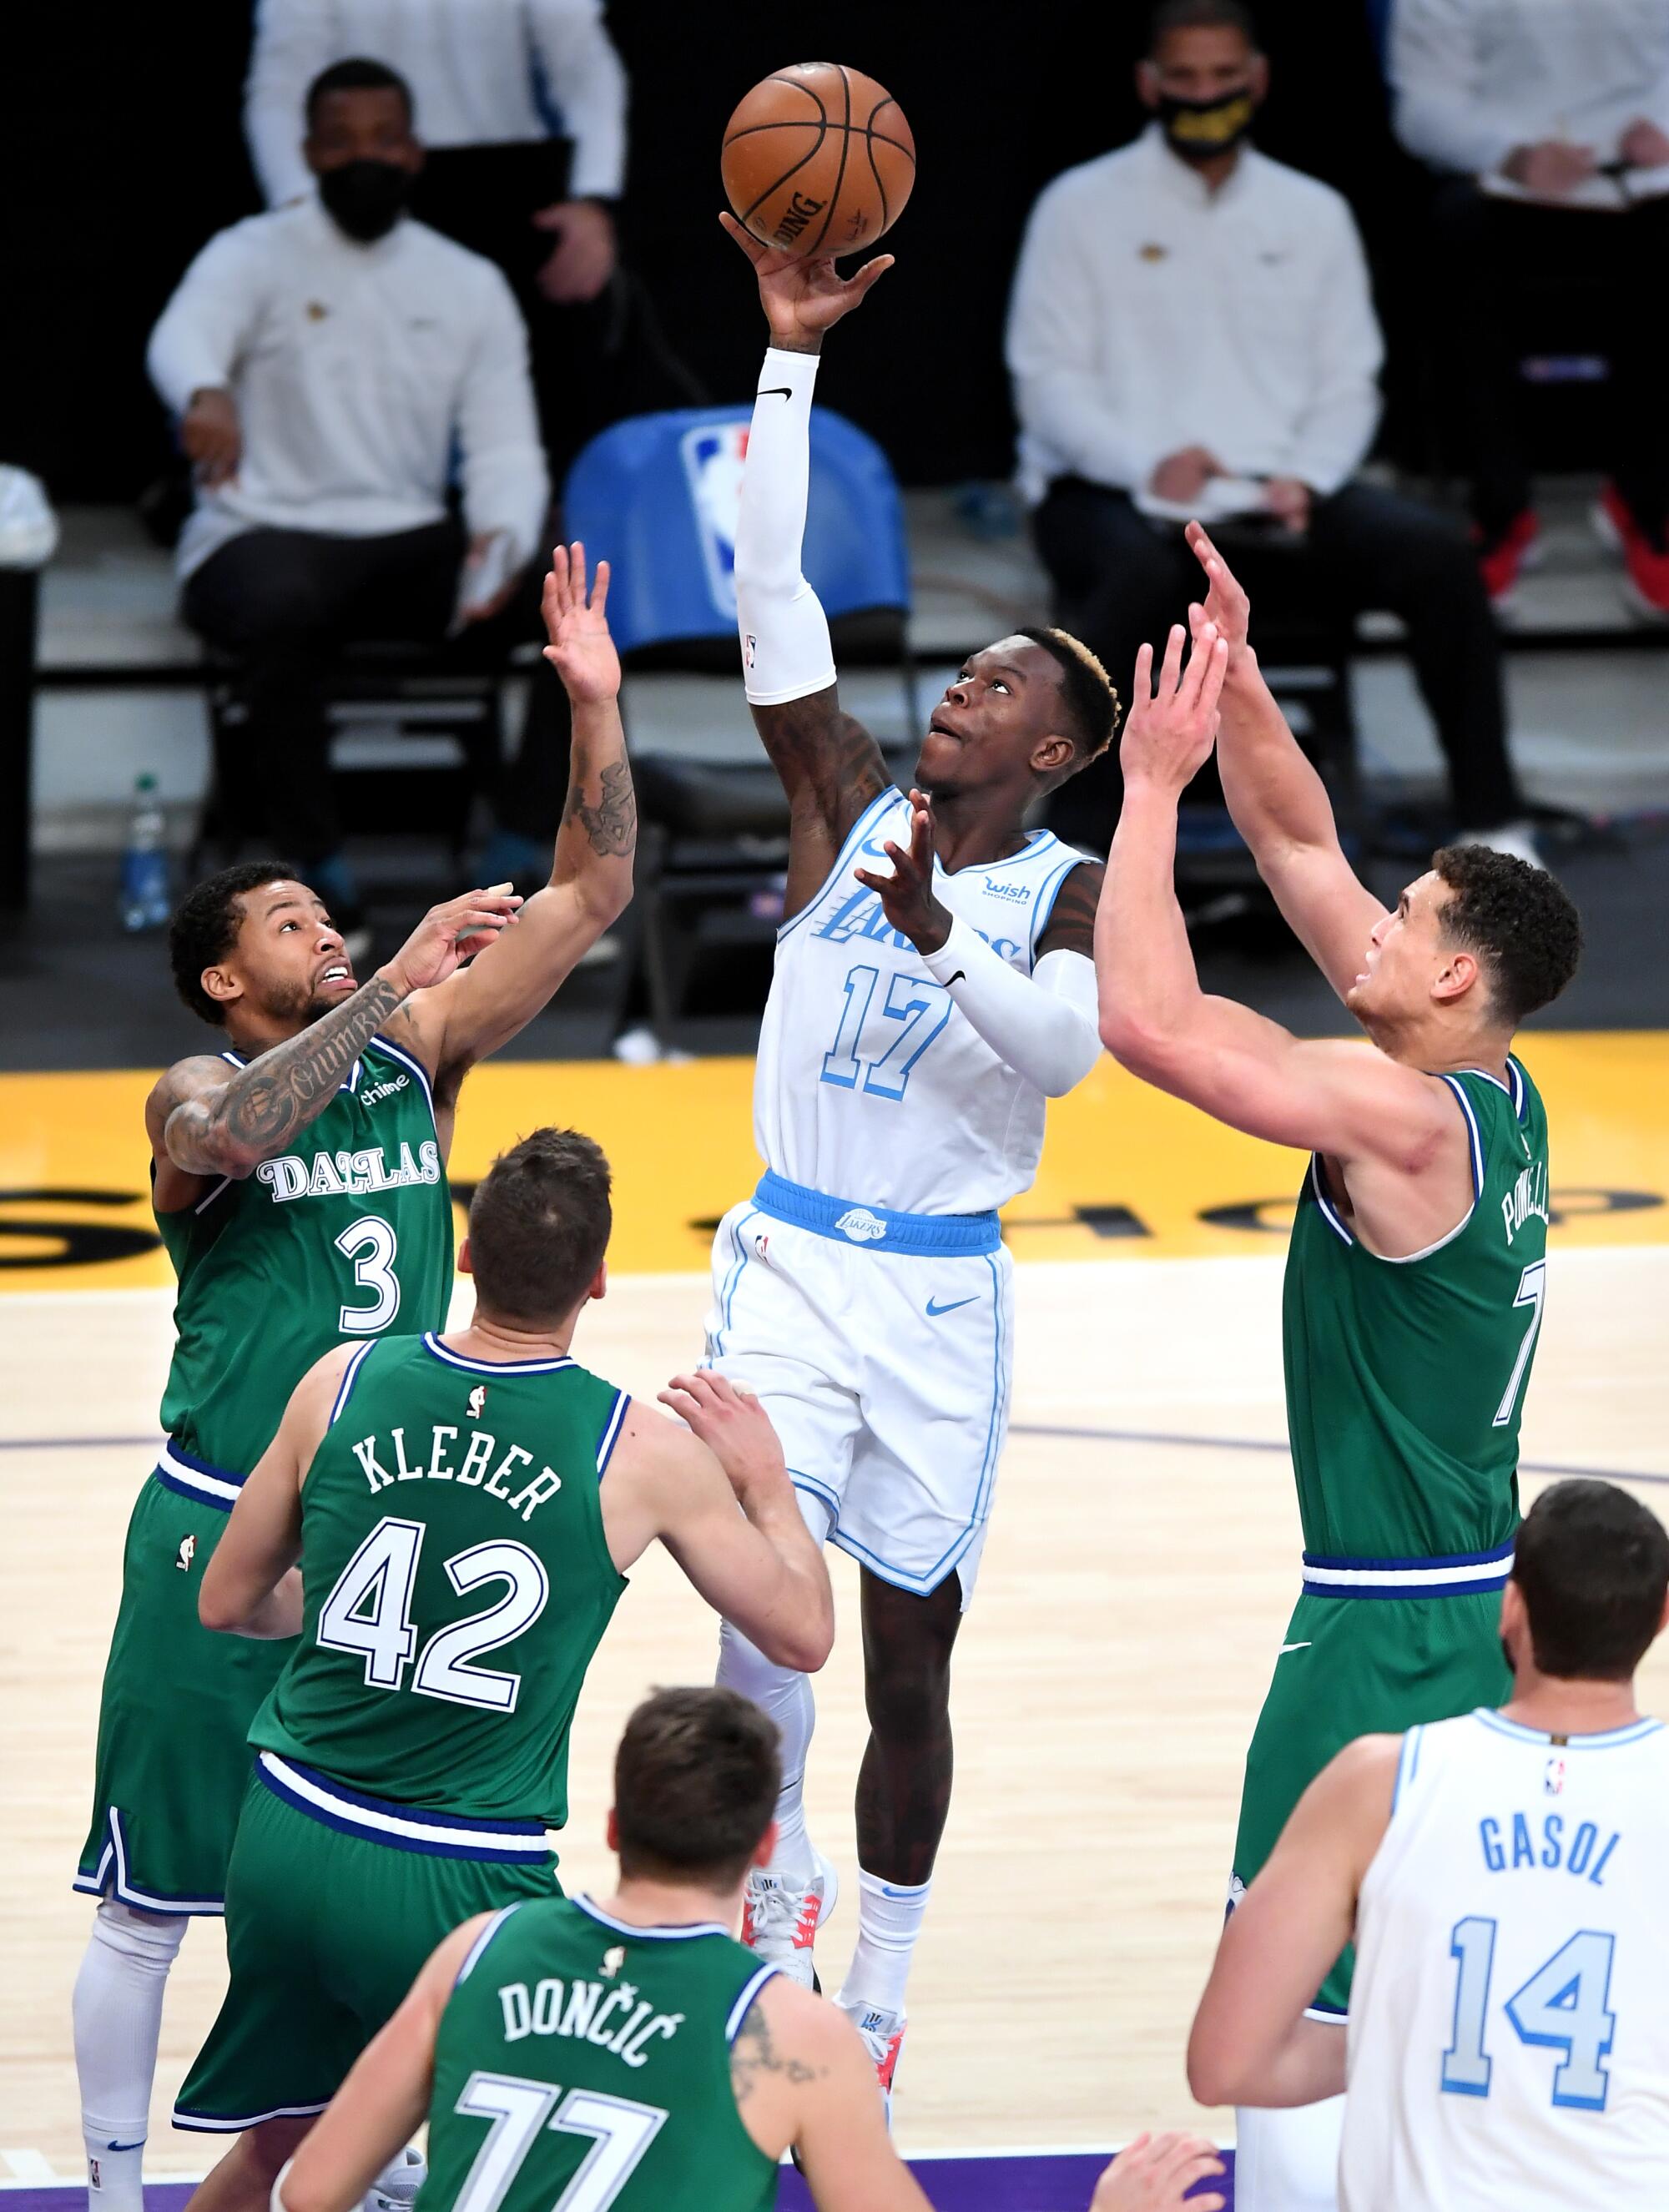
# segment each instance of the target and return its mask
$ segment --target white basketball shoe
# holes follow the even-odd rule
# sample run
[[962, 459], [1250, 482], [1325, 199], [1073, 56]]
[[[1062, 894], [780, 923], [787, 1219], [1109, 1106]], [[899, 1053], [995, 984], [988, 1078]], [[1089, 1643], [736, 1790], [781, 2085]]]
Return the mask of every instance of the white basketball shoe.
[[744, 1899], [741, 1942], [763, 1960], [774, 1965], [803, 1987], [819, 1990], [813, 1962], [813, 1947], [818, 1932], [834, 1910], [838, 1893], [838, 1878], [834, 1866], [819, 1853], [814, 1853], [817, 1870], [810, 1884], [801, 1887], [757, 1868], [750, 1873]]
[[409, 2212], [427, 2178], [428, 2170], [422, 2154], [410, 2145], [381, 2172], [362, 2201], [362, 2212]]
[[837, 2005], [852, 2020], [875, 2066], [887, 2124], [891, 2127], [894, 2075], [907, 2025], [904, 2012], [878, 2008], [843, 1990], [836, 1999]]

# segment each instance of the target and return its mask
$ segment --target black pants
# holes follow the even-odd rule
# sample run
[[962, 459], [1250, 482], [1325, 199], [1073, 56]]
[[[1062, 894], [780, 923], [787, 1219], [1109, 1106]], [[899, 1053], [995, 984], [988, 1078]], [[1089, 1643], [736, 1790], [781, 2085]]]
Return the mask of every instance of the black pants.
[[1669, 507], [1669, 415], [1663, 404], [1659, 276], [1669, 253], [1669, 197], [1617, 213], [1537, 206], [1500, 199], [1459, 179], [1445, 184], [1432, 202], [1434, 331], [1441, 333], [1442, 352], [1435, 366], [1453, 406], [1452, 434], [1471, 483], [1474, 514], [1485, 534], [1496, 535], [1531, 502], [1532, 489], [1520, 419], [1519, 359], [1526, 346], [1514, 334], [1527, 295], [1553, 293], [1582, 347], [1605, 353], [1611, 367], [1604, 410], [1609, 471], [1637, 521], [1660, 546]]
[[[461, 526], [448, 520], [413, 531], [373, 538], [345, 538], [299, 531], [260, 529], [245, 532], [215, 552], [185, 582], [181, 612], [193, 630], [237, 659], [247, 716], [242, 745], [219, 764], [226, 810], [240, 828], [264, 830], [275, 849], [304, 866], [338, 852], [343, 835], [330, 777], [323, 679], [330, 662], [346, 644], [369, 640], [436, 646], [452, 619], [464, 546]], [[543, 841], [555, 836], [567, 774], [568, 719], [566, 696], [553, 671], [542, 661], [533, 678], [521, 745], [496, 800], [501, 823]], [[535, 632], [540, 564], [537, 562], [512, 607], [490, 623], [470, 626], [447, 650], [455, 665], [471, 668], [502, 667], [514, 642]]]
[[[1258, 612], [1307, 611], [1343, 617], [1369, 608], [1392, 610], [1404, 622], [1414, 671], [1447, 762], [1454, 811], [1462, 827], [1485, 828], [1506, 822], [1522, 808], [1507, 752], [1498, 637], [1473, 556], [1462, 533], [1448, 519], [1416, 502], [1374, 487], [1354, 483], [1313, 504], [1307, 536], [1300, 545], [1276, 536], [1234, 545], [1233, 563], [1252, 600], [1254, 641]], [[1055, 480], [1033, 518], [1038, 548], [1055, 584], [1060, 618], [1099, 654], [1122, 696], [1127, 696], [1136, 651], [1146, 641], [1161, 652], [1167, 630], [1203, 593], [1203, 577], [1179, 528], [1148, 521], [1126, 493], [1069, 477]], [[1055, 793], [1049, 819], [1057, 833], [1103, 850], [1117, 820], [1120, 788], [1114, 749]]]

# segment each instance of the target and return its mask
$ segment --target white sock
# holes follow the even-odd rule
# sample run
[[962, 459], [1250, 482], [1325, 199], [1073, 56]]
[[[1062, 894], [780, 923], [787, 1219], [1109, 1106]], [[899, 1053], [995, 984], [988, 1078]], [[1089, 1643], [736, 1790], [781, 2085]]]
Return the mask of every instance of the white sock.
[[1344, 2100], [1342, 2095], [1307, 2106], [1277, 2110], [1237, 2108], [1234, 2198], [1237, 2212], [1336, 2212], [1337, 2172]]
[[142, 2169], [167, 1977], [188, 1923], [184, 1916], [143, 1916], [108, 1898], [97, 1905], [88, 1946], [76, 1982], [72, 2002], [73, 2033], [88, 2173], [88, 2212], [143, 2212]]
[[782, 1738], [783, 1784], [776, 1813], [780, 1833], [771, 1871], [792, 1885], [808, 1885], [816, 1875], [816, 1858], [806, 1829], [803, 1800], [805, 1764], [816, 1720], [814, 1699], [808, 1676], [771, 1662], [746, 1637], [727, 1622], [721, 1628], [717, 1683], [751, 1698], [776, 1723]]
[[911, 1886], [892, 1883], [859, 1869], [859, 1934], [856, 1948], [841, 1991], [843, 2000], [858, 2001], [874, 2009], [903, 2013], [909, 1970], [927, 1907], [932, 1882]]

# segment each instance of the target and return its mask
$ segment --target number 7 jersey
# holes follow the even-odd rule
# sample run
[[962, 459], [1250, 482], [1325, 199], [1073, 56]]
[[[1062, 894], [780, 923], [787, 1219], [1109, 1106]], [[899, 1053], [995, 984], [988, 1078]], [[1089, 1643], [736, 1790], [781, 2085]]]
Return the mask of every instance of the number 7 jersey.
[[1424, 1563], [1462, 1587], [1481, 1558], [1509, 1548], [1517, 1526], [1520, 1420], [1542, 1318], [1548, 1214], [1547, 1121], [1536, 1087], [1516, 1059], [1508, 1059], [1506, 1083], [1480, 1069], [1446, 1073], [1471, 1153], [1474, 1204], [1460, 1224], [1426, 1250], [1397, 1261], [1375, 1256], [1353, 1233], [1333, 1203], [1321, 1160], [1312, 1160], [1294, 1219], [1285, 1278], [1283, 1333], [1288, 1426], [1305, 1546], [1307, 1588], [1334, 1571], [1328, 1562]]
[[[779, 931], [773, 980], [759, 1038], [755, 1089], [755, 1140], [769, 1170], [793, 1184], [904, 1212], [975, 1213], [996, 1208], [1033, 1182], [1045, 1132], [1045, 1094], [1003, 1062], [928, 972], [913, 945], [888, 925], [878, 894], [855, 880], [856, 867], [890, 873], [884, 842], [909, 847], [911, 816], [908, 798], [893, 787], [875, 799], [850, 831], [830, 876], [813, 900]], [[1021, 974], [1030, 975], [1060, 886], [1083, 856], [1047, 831], [1034, 831], [1009, 858], [947, 873], [935, 861], [935, 896]]]

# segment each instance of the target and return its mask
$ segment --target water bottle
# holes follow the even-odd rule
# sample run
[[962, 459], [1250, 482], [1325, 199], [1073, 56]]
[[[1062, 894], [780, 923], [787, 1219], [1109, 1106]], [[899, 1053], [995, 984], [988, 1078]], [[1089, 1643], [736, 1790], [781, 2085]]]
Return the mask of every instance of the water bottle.
[[164, 816], [157, 801], [155, 777], [145, 773], [136, 780], [134, 802], [122, 855], [119, 910], [122, 928], [131, 934], [166, 926], [170, 915], [169, 867]]

